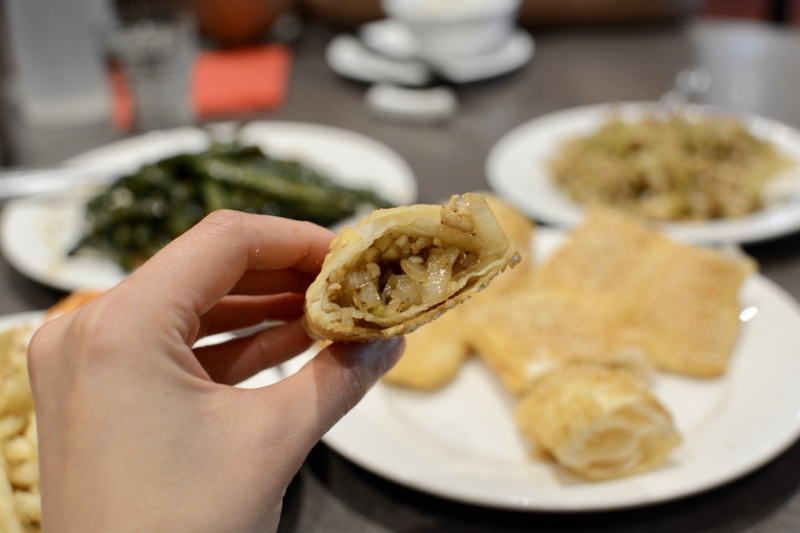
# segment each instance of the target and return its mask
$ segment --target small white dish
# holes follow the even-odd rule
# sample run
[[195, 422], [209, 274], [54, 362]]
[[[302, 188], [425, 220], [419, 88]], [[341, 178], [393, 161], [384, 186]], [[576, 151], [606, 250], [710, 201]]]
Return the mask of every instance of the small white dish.
[[[560, 111], [538, 117], [515, 128], [502, 137], [491, 149], [486, 161], [486, 174], [489, 185], [501, 196], [535, 219], [558, 227], [569, 228], [576, 226], [583, 220], [584, 208], [572, 200], [550, 178], [548, 163], [565, 140], [593, 133], [612, 116], [620, 116], [625, 120], [635, 120], [659, 110], [657, 102], [638, 102], [584, 106]], [[771, 141], [780, 152], [798, 163], [798, 167], [777, 178], [775, 185], [783, 187], [785, 194], [775, 195], [765, 208], [742, 218], [693, 222], [677, 222], [660, 224], [661, 228], [676, 238], [689, 242], [704, 244], [749, 243], [777, 237], [800, 230], [800, 132], [784, 124], [754, 115], [738, 116], [753, 135]], [[689, 113], [706, 114], [715, 113], [714, 107], [687, 105]]]
[[405, 22], [417, 39], [416, 53], [418, 57], [435, 63], [485, 54], [498, 49], [505, 44], [513, 32], [521, 0], [383, 0], [382, 5], [386, 13], [391, 17]]
[[[7, 261], [20, 272], [42, 284], [66, 291], [90, 288], [108, 288], [118, 283], [127, 275], [115, 262], [100, 256], [87, 255], [69, 257], [67, 252], [76, 245], [82, 236], [86, 203], [99, 189], [84, 188], [61, 194], [28, 197], [7, 202], [0, 216], [0, 248]], [[256, 144], [273, 157], [295, 159], [315, 168], [341, 185], [371, 189], [394, 204], [403, 205], [413, 203], [416, 198], [417, 188], [413, 173], [402, 157], [389, 147], [369, 137], [344, 129], [314, 124], [272, 121], [254, 121], [241, 128], [242, 142]], [[202, 151], [209, 143], [208, 133], [198, 128], [180, 128], [149, 133], [102, 146], [69, 160], [66, 164], [108, 168], [121, 176], [135, 171], [143, 165], [178, 153]]]
[[[524, 511], [585, 511], [619, 509], [658, 503], [704, 491], [743, 476], [770, 461], [795, 442], [800, 434], [800, 389], [796, 383], [800, 370], [797, 348], [800, 344], [800, 308], [791, 296], [765, 277], [754, 273], [739, 291], [744, 323], [726, 375], [716, 379], [701, 380], [660, 373], [653, 377], [654, 394], [668, 407], [684, 440], [664, 466], [648, 473], [606, 482], [587, 482], [549, 463], [530, 459], [524, 440], [513, 420], [514, 400], [489, 369], [477, 358], [470, 359], [453, 382], [437, 392], [425, 393], [377, 384], [360, 403], [323, 437], [323, 441], [349, 460], [377, 474], [417, 490], [467, 503]], [[540, 228], [536, 234], [536, 251], [554, 251], [564, 239], [564, 233]], [[316, 352], [309, 351], [281, 367], [289, 374], [296, 372]]]
[[429, 89], [411, 89], [388, 85], [378, 84], [368, 88], [365, 98], [369, 110], [378, 117], [391, 121], [422, 124], [436, 123], [446, 121], [456, 113], [458, 108], [458, 102], [455, 92], [448, 87], [443, 86]]
[[368, 48], [387, 58], [404, 61], [416, 59], [417, 49], [417, 40], [413, 33], [405, 22], [395, 19], [387, 18], [365, 24], [359, 27], [358, 36]]

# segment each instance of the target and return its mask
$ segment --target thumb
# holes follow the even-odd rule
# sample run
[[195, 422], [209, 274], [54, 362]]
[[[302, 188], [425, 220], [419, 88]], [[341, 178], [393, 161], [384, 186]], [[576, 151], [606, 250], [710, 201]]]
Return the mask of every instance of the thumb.
[[405, 342], [402, 337], [363, 344], [333, 344], [322, 351], [295, 374], [272, 386], [274, 393], [290, 401], [280, 402], [288, 412], [284, 415], [293, 422], [297, 433], [298, 441], [305, 441], [309, 449], [341, 418], [355, 406], [380, 377], [392, 367], [403, 353]]

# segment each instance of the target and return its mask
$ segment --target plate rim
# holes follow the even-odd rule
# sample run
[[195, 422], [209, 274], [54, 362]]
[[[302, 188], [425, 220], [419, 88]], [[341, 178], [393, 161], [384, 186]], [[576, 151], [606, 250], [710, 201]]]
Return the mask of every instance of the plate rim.
[[33, 325], [39, 322], [44, 318], [46, 311], [42, 310], [37, 310], [35, 311], [24, 311], [0, 315], [0, 333], [10, 330], [21, 325]]
[[[491, 147], [485, 161], [484, 170], [488, 185], [505, 199], [536, 220], [559, 228], [568, 229], [576, 226], [582, 221], [586, 208], [571, 199], [561, 191], [553, 189], [560, 199], [570, 204], [571, 211], [551, 211], [537, 206], [513, 191], [510, 182], [519, 183], [519, 178], [509, 178], [503, 170], [509, 159], [509, 154], [533, 132], [547, 126], [547, 122], [563, 117], [599, 115], [618, 109], [625, 113], [637, 113], [658, 109], [659, 101], [618, 101], [576, 106], [552, 111], [538, 116], [519, 124], [501, 136]], [[656, 223], [661, 229], [675, 238], [695, 244], [747, 244], [765, 241], [789, 235], [800, 230], [800, 202], [795, 201], [786, 204], [760, 210], [741, 218], [700, 222], [686, 222]], [[709, 114], [723, 114], [740, 118], [751, 131], [756, 127], [793, 136], [796, 140], [792, 143], [800, 152], [800, 129], [771, 118], [753, 113], [738, 112], [707, 104], [687, 104], [683, 107], [690, 113]], [[543, 161], [536, 161], [531, 157], [531, 168], [541, 167]], [[800, 171], [800, 159], [796, 159], [797, 166]]]

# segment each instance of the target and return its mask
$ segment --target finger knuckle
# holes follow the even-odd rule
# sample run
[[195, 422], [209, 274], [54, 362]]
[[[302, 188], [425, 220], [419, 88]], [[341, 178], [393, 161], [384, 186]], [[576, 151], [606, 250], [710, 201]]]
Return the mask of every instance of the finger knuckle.
[[224, 209], [214, 211], [207, 215], [198, 225], [201, 230], [209, 232], [226, 234], [232, 232], [236, 232], [242, 225], [245, 214], [240, 212]]

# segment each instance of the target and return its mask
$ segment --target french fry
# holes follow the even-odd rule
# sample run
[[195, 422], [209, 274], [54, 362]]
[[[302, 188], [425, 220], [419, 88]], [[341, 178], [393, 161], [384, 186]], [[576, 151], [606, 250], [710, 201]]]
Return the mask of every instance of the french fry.
[[13, 505], [20, 522], [26, 525], [30, 525], [41, 524], [41, 498], [39, 492], [20, 491], [16, 491], [13, 496]]
[[8, 440], [14, 437], [20, 433], [25, 429], [25, 419], [18, 415], [8, 415], [0, 419], [0, 444], [4, 443]]
[[13, 498], [13, 489], [8, 481], [4, 464], [0, 460], [0, 531], [7, 533], [24, 533], [22, 524], [17, 515], [14, 507]]
[[19, 435], [9, 440], [3, 447], [3, 453], [7, 462], [11, 464], [26, 462], [33, 462], [36, 458], [32, 443], [23, 435]]
[[[0, 533], [41, 533], [41, 501], [37, 427], [32, 394], [27, 366], [27, 348], [35, 328], [31, 327], [20, 327], [0, 333]], [[99, 291], [85, 291], [73, 294], [49, 310], [45, 321], [51, 320], [84, 305], [99, 295]]]
[[37, 533], [41, 531], [41, 503], [39, 487], [38, 444], [34, 408], [27, 367], [27, 347], [32, 329], [19, 328], [0, 334], [0, 533]]

